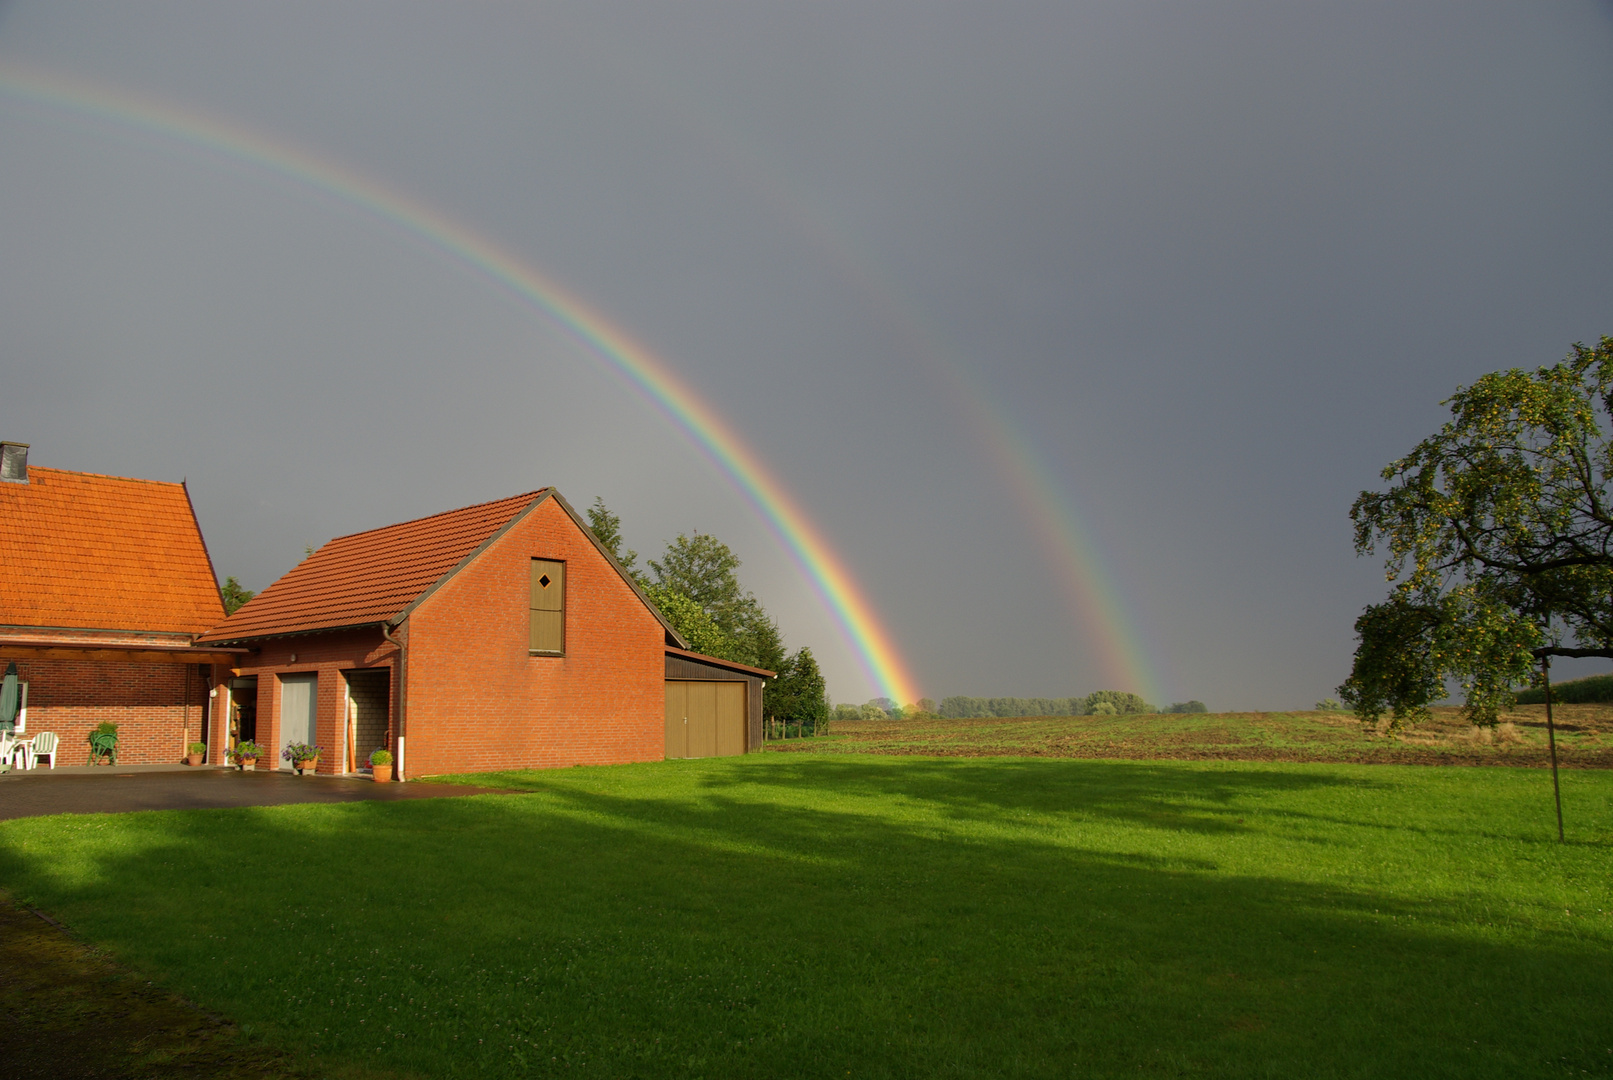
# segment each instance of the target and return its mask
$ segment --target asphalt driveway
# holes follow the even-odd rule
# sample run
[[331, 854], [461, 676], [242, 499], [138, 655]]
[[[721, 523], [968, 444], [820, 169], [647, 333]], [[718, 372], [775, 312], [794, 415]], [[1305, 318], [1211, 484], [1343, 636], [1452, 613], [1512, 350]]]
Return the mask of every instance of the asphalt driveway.
[[378, 784], [366, 779], [298, 775], [279, 771], [244, 772], [219, 768], [136, 768], [75, 770], [37, 770], [0, 776], [0, 820], [63, 813], [110, 813], [130, 811], [372, 801], [464, 796], [496, 792], [500, 789], [420, 782]]

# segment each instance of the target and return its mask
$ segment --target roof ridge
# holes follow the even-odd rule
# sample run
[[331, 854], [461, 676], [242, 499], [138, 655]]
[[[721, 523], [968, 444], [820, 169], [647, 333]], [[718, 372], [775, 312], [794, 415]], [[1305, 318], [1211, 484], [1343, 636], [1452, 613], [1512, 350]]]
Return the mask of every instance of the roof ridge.
[[536, 497], [551, 489], [551, 485], [532, 491], [494, 499], [427, 515], [355, 532], [332, 537], [327, 544], [340, 540], [349, 539], [402, 526], [429, 521], [433, 519], [457, 514], [527, 497]]
[[89, 477], [120, 481], [130, 483], [149, 484], [173, 487], [184, 487], [184, 482], [166, 481], [74, 470], [63, 469], [45, 466], [30, 465], [28, 470], [30, 474], [43, 472], [68, 476]]

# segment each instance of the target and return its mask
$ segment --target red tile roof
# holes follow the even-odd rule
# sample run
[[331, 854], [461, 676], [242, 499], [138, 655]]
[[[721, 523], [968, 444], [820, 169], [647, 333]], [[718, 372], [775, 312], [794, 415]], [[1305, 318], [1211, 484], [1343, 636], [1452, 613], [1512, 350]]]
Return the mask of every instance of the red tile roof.
[[28, 483], [0, 482], [0, 625], [198, 633], [215, 624], [224, 613], [218, 587], [187, 492], [182, 484], [31, 467]]
[[216, 642], [380, 623], [398, 614], [548, 490], [541, 490], [369, 531], [333, 539], [221, 623], [202, 636], [201, 641]]

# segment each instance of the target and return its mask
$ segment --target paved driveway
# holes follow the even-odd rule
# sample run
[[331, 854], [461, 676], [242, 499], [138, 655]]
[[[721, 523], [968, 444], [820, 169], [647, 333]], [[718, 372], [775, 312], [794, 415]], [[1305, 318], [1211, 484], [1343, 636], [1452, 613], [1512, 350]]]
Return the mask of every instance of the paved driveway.
[[93, 813], [363, 801], [384, 801], [439, 797], [457, 797], [494, 792], [498, 789], [415, 782], [379, 784], [366, 780], [319, 776], [307, 777], [279, 771], [244, 772], [215, 768], [136, 769], [34, 771], [0, 776], [0, 820], [63, 813]]

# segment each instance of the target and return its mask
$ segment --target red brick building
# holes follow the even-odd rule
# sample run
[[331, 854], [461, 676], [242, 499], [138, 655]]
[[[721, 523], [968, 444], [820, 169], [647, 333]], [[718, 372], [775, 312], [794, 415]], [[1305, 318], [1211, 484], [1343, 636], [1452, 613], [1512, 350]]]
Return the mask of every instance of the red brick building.
[[28, 466], [26, 444], [0, 442], [0, 661], [15, 661], [26, 690], [26, 733], [55, 732], [63, 764], [81, 764], [75, 756], [88, 754], [88, 732], [104, 720], [119, 724], [119, 763], [178, 763], [192, 741], [211, 742], [206, 720], [211, 691], [237, 657], [227, 649], [195, 647], [197, 635], [222, 620], [225, 609], [185, 485]]
[[259, 766], [286, 765], [279, 755], [289, 741], [311, 742], [321, 746], [320, 773], [363, 772], [373, 748], [392, 749], [400, 776], [741, 753], [760, 745], [762, 679], [772, 673], [694, 654], [557, 491], [545, 489], [332, 540], [198, 640], [203, 645], [248, 650], [236, 663], [216, 738], [252, 738], [269, 752]]

